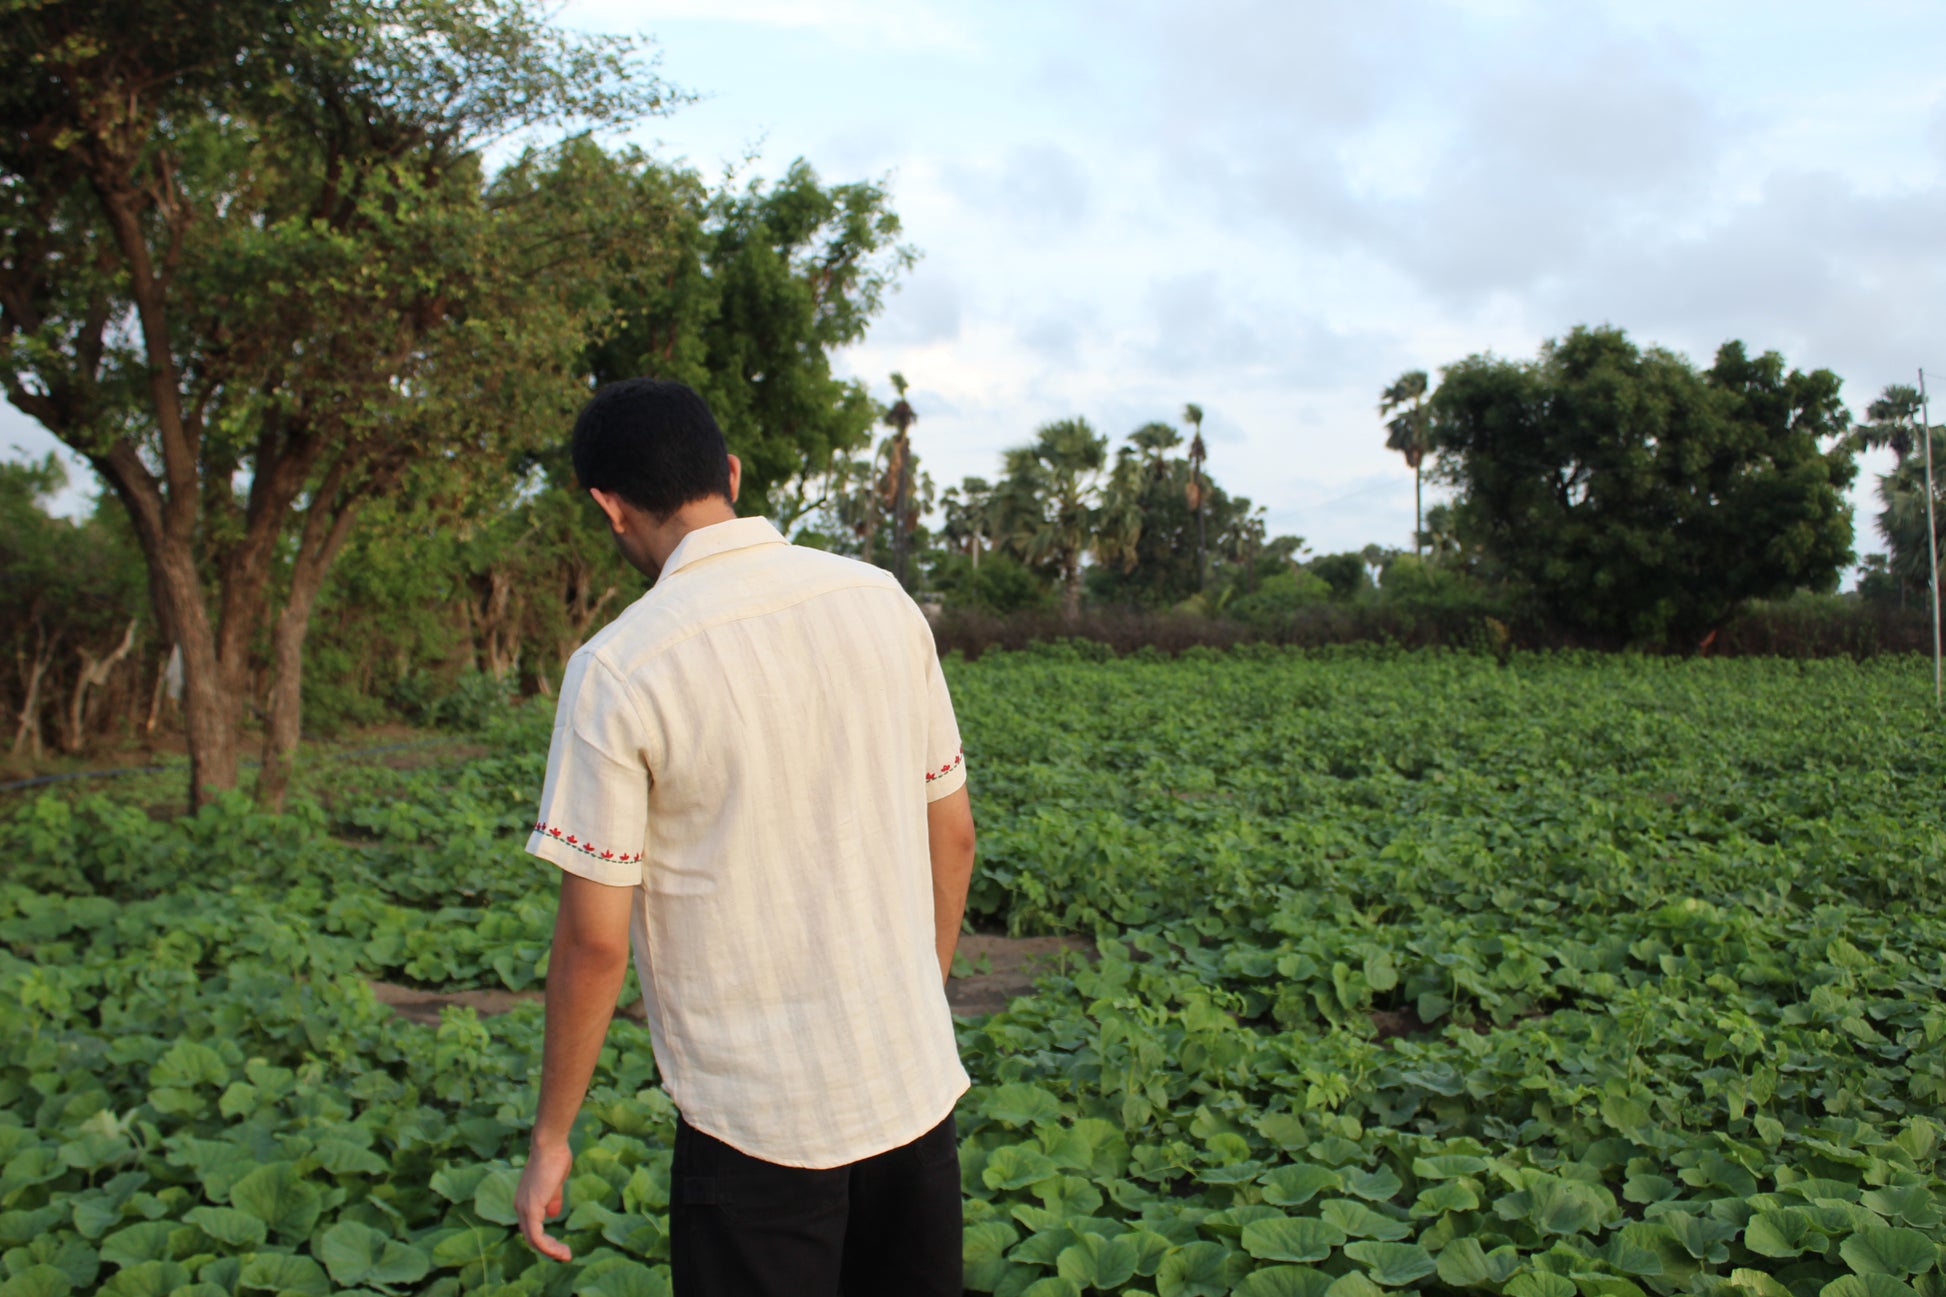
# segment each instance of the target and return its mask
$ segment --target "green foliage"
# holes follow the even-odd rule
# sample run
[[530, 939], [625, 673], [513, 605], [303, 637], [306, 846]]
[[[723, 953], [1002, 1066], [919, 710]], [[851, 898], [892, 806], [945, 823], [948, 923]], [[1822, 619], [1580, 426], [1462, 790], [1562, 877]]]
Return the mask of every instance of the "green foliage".
[[[693, 176], [674, 177], [689, 196], [669, 218], [681, 257], [655, 259], [625, 247], [617, 251], [605, 290], [615, 315], [590, 354], [591, 371], [600, 382], [646, 374], [688, 382], [704, 396], [744, 467], [742, 506], [747, 513], [782, 514], [794, 478], [799, 491], [838, 454], [866, 445], [880, 411], [859, 381], [838, 379], [831, 371], [831, 352], [860, 340], [897, 274], [912, 264], [916, 254], [896, 241], [901, 227], [884, 188], [867, 182], [825, 186], [801, 158], [778, 181], [707, 193]], [[633, 156], [621, 162], [659, 190], [670, 186], [653, 165]]]
[[[1946, 838], [1921, 806], [1946, 772], [1946, 747], [1915, 659], [1822, 663], [1259, 649], [1114, 659], [1071, 645], [946, 664], [966, 733], [983, 838], [971, 909], [979, 927], [1094, 933], [1101, 957], [1055, 970], [1001, 1013], [957, 1025], [974, 1088], [959, 1106], [969, 1288], [976, 1292], [1336, 1294], [1461, 1290], [1521, 1297], [1939, 1293], [1946, 1093]], [[440, 770], [362, 773], [281, 818], [226, 798], [171, 824], [97, 796], [28, 801], [3, 822], [11, 866], [0, 896], [0, 1239], [8, 1292], [311, 1292], [664, 1291], [673, 1115], [640, 1025], [617, 1020], [580, 1130], [563, 1231], [580, 1259], [560, 1271], [537, 1261], [507, 1221], [540, 1052], [538, 1006], [485, 1020], [451, 1009], [435, 1029], [399, 1021], [372, 1000], [365, 979], [526, 989], [536, 983], [552, 918], [553, 872], [519, 853], [545, 754], [545, 708], [502, 712], [482, 732], [497, 754]]]
[[1740, 342], [1725, 343], [1707, 372], [1660, 348], [1642, 351], [1619, 330], [1580, 327], [1527, 363], [1475, 355], [1448, 368], [1431, 404], [1439, 475], [1461, 492], [1456, 508], [1460, 538], [1491, 566], [1532, 591], [1551, 620], [1626, 642], [1691, 646], [1747, 599], [1778, 596], [1797, 588], [1832, 589], [1851, 556], [1851, 518], [1843, 495], [1855, 471], [1837, 377], [1828, 371], [1790, 371], [1776, 352], [1750, 359]]

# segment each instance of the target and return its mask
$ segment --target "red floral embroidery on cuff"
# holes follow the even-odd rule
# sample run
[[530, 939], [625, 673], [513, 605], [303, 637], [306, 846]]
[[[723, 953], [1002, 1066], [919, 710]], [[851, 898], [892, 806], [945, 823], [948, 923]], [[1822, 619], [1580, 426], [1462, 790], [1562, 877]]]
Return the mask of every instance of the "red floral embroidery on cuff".
[[929, 772], [925, 775], [925, 780], [928, 784], [951, 773], [955, 769], [963, 763], [963, 744], [951, 760], [937, 770]]
[[638, 863], [643, 859], [642, 853], [618, 854], [611, 850], [601, 850], [556, 826], [551, 826], [543, 822], [535, 822], [534, 833], [547, 835], [581, 853], [601, 860], [619, 863]]

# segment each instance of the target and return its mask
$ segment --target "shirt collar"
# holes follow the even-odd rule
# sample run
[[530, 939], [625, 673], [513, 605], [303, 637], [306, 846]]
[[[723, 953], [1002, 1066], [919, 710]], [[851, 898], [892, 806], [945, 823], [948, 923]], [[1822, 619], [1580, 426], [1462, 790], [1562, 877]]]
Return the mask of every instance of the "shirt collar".
[[687, 533], [665, 561], [658, 580], [666, 580], [680, 569], [717, 555], [739, 549], [769, 544], [785, 544], [789, 543], [765, 516], [734, 519], [698, 528]]

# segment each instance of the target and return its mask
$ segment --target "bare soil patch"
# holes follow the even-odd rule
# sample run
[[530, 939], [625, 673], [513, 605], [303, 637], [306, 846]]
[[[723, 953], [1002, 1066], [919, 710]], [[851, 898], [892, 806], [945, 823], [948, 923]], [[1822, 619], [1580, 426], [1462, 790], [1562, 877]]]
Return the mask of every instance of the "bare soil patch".
[[[957, 954], [977, 971], [967, 976], [952, 978], [946, 992], [953, 1013], [964, 1016], [983, 1016], [1005, 1008], [1009, 1000], [1032, 990], [1034, 978], [1059, 969], [1064, 961], [1096, 958], [1093, 941], [1077, 936], [1016, 938], [970, 933], [961, 937]], [[376, 980], [370, 983], [376, 999], [407, 1020], [426, 1025], [437, 1025], [443, 1006], [471, 1007], [482, 1017], [505, 1013], [522, 1003], [540, 1001], [542, 992], [498, 989], [435, 991]], [[641, 1002], [637, 999], [619, 1012], [639, 1023], [646, 1018]]]

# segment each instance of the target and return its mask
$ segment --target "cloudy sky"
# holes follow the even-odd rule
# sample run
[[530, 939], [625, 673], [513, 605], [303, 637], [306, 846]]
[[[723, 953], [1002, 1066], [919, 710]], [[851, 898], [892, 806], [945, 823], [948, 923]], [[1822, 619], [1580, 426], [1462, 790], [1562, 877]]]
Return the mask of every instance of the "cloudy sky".
[[[561, 21], [585, 29], [654, 36], [665, 75], [703, 98], [635, 136], [713, 177], [754, 151], [757, 176], [806, 157], [828, 181], [885, 178], [920, 261], [843, 367], [886, 395], [895, 368], [912, 380], [918, 450], [938, 483], [996, 473], [1000, 452], [1052, 418], [1082, 414], [1116, 438], [1193, 400], [1204, 406], [1215, 478], [1267, 507], [1272, 531], [1305, 536], [1315, 552], [1411, 541], [1411, 473], [1384, 447], [1376, 396], [1395, 375], [1485, 351], [1520, 357], [1580, 322], [1611, 323], [1704, 362], [1727, 337], [1841, 374], [1853, 411], [1922, 364], [1946, 376], [1946, 15], [1936, 0], [1553, 3], [1495, 0], [1154, 4], [1081, 0], [937, 5], [930, 0], [570, 0]], [[41, 446], [16, 416], [0, 425], [0, 445]], [[1858, 549], [1880, 548], [1863, 513]], [[1867, 509], [1873, 460], [1855, 494]]]

